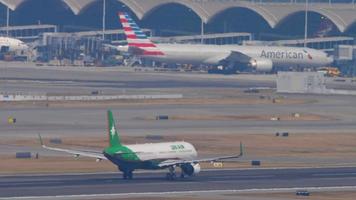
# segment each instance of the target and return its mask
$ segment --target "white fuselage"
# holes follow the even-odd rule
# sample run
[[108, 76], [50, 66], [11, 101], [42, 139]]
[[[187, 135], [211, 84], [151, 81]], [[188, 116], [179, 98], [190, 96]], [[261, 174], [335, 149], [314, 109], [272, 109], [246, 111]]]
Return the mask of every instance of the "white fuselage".
[[27, 45], [23, 42], [20, 40], [14, 38], [6, 37], [0, 37], [0, 46], [1, 50], [4, 54], [5, 50], [4, 52], [5, 48], [7, 53], [7, 51], [11, 52], [18, 51], [23, 51], [28, 49], [28, 45]]
[[166, 55], [162, 56], [143, 56], [147, 58], [165, 63], [192, 64], [197, 65], [201, 64], [214, 65], [218, 65], [220, 61], [228, 57], [234, 51], [244, 54], [254, 59], [267, 59], [272, 61], [274, 67], [320, 67], [329, 65], [333, 60], [325, 52], [309, 48], [291, 47], [269, 46], [250, 46], [228, 45], [206, 45], [184, 44], [157, 44], [157, 47]]
[[136, 152], [137, 155], [141, 161], [154, 160], [165, 160], [174, 159], [187, 160], [191, 160], [197, 157], [197, 152], [192, 144], [185, 142], [166, 142], [162, 143], [143, 144], [129, 145], [125, 145], [134, 152]]

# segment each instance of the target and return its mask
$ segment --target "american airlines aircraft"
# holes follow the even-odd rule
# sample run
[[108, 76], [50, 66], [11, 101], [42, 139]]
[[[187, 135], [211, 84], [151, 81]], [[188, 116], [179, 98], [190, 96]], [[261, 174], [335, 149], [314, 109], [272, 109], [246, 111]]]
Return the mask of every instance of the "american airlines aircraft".
[[20, 40], [14, 38], [6, 37], [0, 37], [0, 53], [12, 52], [17, 51], [23, 51], [28, 49], [30, 47]]
[[267, 72], [271, 71], [273, 68], [286, 67], [313, 68], [327, 66], [333, 62], [333, 58], [328, 56], [325, 52], [308, 48], [271, 46], [249, 46], [227, 45], [207, 45], [185, 44], [155, 44], [151, 42], [129, 15], [125, 13], [119, 12], [119, 17], [127, 39], [129, 51], [135, 55], [144, 58], [165, 63], [191, 64], [196, 65], [203, 64], [213, 66], [220, 66], [224, 70], [252, 69], [256, 71]]
[[243, 155], [243, 147], [240, 142], [240, 154], [238, 155], [223, 156], [203, 159], [197, 159], [197, 152], [194, 146], [190, 143], [181, 141], [173, 142], [149, 143], [145, 144], [123, 145], [120, 138], [117, 130], [112, 112], [108, 109], [108, 128], [109, 146], [101, 152], [86, 150], [60, 149], [62, 148], [49, 147], [44, 144], [40, 135], [39, 136], [42, 147], [49, 150], [63, 152], [75, 155], [76, 157], [81, 156], [96, 158], [98, 161], [103, 160], [108, 160], [115, 164], [123, 174], [123, 179], [132, 179], [134, 170], [139, 169], [153, 170], [164, 169], [168, 169], [169, 171], [166, 175], [167, 180], [172, 180], [176, 178], [176, 174], [175, 170], [177, 167], [181, 168], [181, 172], [180, 177], [191, 176], [198, 174], [201, 170], [199, 163], [204, 162], [209, 162], [222, 161], [227, 159], [238, 158]]

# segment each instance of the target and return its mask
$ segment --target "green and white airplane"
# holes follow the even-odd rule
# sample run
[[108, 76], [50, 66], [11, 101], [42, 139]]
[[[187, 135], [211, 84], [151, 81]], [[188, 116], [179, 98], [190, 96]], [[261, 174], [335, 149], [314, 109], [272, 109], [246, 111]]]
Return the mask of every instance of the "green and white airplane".
[[66, 149], [45, 146], [40, 135], [39, 136], [40, 141], [43, 148], [50, 150], [72, 154], [76, 157], [82, 156], [95, 158], [99, 161], [104, 160], [108, 160], [115, 164], [122, 173], [124, 179], [132, 179], [134, 170], [139, 169], [151, 170], [164, 169], [170, 169], [166, 176], [167, 180], [172, 180], [176, 178], [175, 168], [180, 167], [181, 171], [180, 177], [183, 178], [186, 176], [193, 176], [197, 174], [201, 171], [200, 162], [220, 162], [227, 159], [238, 158], [243, 155], [243, 148], [240, 142], [240, 155], [225, 156], [202, 159], [197, 159], [197, 152], [192, 144], [185, 142], [172, 142], [152, 143], [129, 145], [123, 145], [121, 141], [115, 125], [115, 121], [112, 113], [109, 109], [107, 113], [108, 117], [108, 126], [109, 146], [104, 149], [103, 152], [82, 150]]

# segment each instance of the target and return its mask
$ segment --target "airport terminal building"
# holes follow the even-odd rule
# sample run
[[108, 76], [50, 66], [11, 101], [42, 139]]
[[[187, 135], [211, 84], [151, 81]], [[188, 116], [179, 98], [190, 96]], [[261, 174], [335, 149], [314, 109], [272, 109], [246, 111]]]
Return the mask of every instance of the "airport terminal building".
[[[354, 0], [341, 0], [337, 1], [323, 0], [309, 0], [307, 5], [305, 0], [168, 0], [30, 0], [0, 0], [0, 8], [3, 13], [0, 17], [0, 34], [18, 38], [24, 41], [37, 41], [36, 45], [39, 53], [35, 56], [44, 61], [55, 59], [59, 60], [66, 58], [72, 63], [79, 58], [92, 65], [96, 65], [97, 61], [110, 56], [109, 60], [118, 60], [115, 58], [111, 59], [116, 53], [104, 50], [102, 44], [107, 42], [116, 45], [126, 43], [117, 14], [119, 12], [128, 12], [144, 31], [151, 36], [154, 42], [171, 43], [199, 43], [223, 45], [228, 44], [262, 45], [279, 46], [304, 46], [305, 20], [306, 7], [308, 11], [307, 39], [307, 46], [312, 48], [319, 49], [332, 53], [338, 45], [355, 45], [356, 27], [356, 5]], [[114, 65], [123, 63], [109, 61]]]
[[[117, 17], [117, 11], [127, 11], [137, 19], [142, 27], [152, 29], [152, 34], [156, 36], [191, 35], [203, 33], [252, 32], [255, 39], [267, 40], [299, 38], [304, 35], [304, 25], [305, 1], [300, 0], [263, 0], [259, 1], [251, 0], [134, 0], [9, 0], [0, 0], [2, 13], [0, 24], [5, 27], [8, 21], [10, 26], [47, 24], [59, 26], [57, 30], [66, 32], [96, 30], [102, 28], [103, 20], [103, 5], [105, 1], [105, 24], [107, 29], [120, 28]], [[352, 0], [342, 0], [337, 3], [327, 0], [311, 0], [309, 4], [309, 28], [308, 35], [311, 37], [340, 36], [338, 35], [351, 36], [356, 34], [356, 9]], [[7, 16], [6, 8], [9, 8], [9, 16]]]

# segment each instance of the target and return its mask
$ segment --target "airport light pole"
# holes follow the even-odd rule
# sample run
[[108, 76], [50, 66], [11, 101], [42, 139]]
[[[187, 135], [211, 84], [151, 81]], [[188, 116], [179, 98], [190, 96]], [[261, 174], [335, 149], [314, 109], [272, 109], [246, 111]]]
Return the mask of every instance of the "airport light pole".
[[[106, 40], [105, 39], [106, 22], [106, 0], [103, 0], [103, 9], [102, 24], [102, 41]], [[101, 51], [101, 61], [104, 61], [104, 53], [105, 52]]]
[[204, 22], [202, 18], [201, 23], [201, 44], [204, 44]]
[[305, 2], [305, 21], [304, 36], [304, 47], [307, 47], [307, 43], [308, 31], [308, 12], [309, 6], [308, 8], [309, 4], [309, 1], [307, 0]]
[[10, 15], [10, 9], [7, 5], [7, 10], [6, 25], [6, 34], [8, 38], [9, 36], [9, 29]]
[[105, 40], [105, 36], [106, 24], [106, 0], [103, 0], [103, 9], [102, 24], [102, 40]]
[[[203, 18], [201, 17], [200, 16], [201, 20], [201, 38], [200, 43], [203, 44], [204, 44], [204, 32], [205, 30], [204, 31], [204, 27], [205, 29], [204, 24], [205, 26]], [[201, 8], [203, 5], [203, 1], [200, 2], [201, 6], [200, 4]]]

